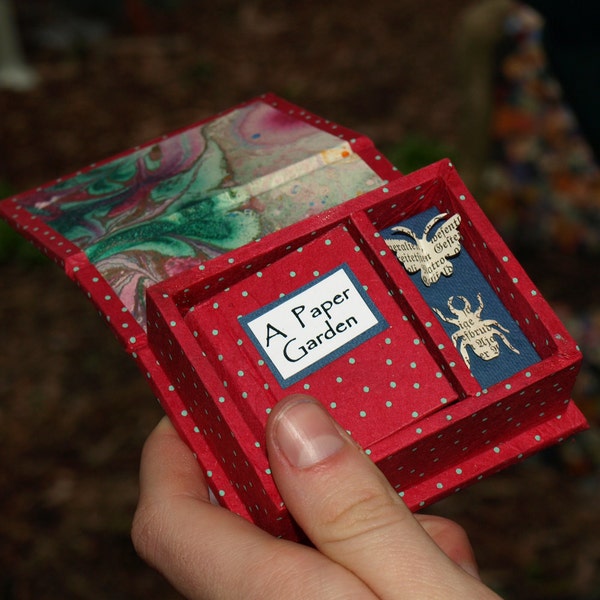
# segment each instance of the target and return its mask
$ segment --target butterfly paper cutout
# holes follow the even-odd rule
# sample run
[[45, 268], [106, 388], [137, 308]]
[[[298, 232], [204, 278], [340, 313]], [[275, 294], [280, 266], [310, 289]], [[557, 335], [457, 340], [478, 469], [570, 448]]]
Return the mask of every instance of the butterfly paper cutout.
[[441, 275], [450, 276], [453, 272], [453, 265], [448, 259], [457, 255], [461, 250], [459, 226], [461, 221], [460, 215], [456, 214], [449, 218], [440, 226], [432, 237], [428, 240], [428, 235], [437, 223], [446, 217], [449, 213], [442, 213], [433, 217], [425, 227], [423, 233], [420, 237], [407, 227], [401, 226], [392, 227], [391, 231], [397, 234], [407, 236], [412, 239], [386, 239], [386, 244], [393, 251], [409, 273], [415, 273], [420, 270], [423, 283], [428, 286], [437, 282]]

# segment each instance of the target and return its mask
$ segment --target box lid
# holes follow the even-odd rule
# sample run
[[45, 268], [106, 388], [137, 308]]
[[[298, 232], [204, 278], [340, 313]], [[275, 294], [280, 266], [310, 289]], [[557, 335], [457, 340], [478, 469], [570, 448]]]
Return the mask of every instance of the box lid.
[[375, 188], [400, 175], [367, 138], [306, 111], [269, 93], [194, 125], [155, 140], [0, 203], [0, 214], [60, 265], [86, 291], [127, 349], [134, 350], [145, 344], [146, 314], [146, 289], [185, 270]]

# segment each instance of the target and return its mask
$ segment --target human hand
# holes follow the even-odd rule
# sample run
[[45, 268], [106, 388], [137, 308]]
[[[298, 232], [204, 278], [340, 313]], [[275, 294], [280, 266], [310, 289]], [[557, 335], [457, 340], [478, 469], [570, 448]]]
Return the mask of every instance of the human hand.
[[281, 401], [272, 411], [267, 427], [267, 447], [272, 474], [288, 509], [313, 543], [315, 548], [273, 537], [234, 513], [211, 503], [202, 470], [191, 452], [165, 417], [149, 437], [143, 450], [140, 473], [140, 498], [132, 529], [132, 538], [138, 554], [165, 576], [186, 598], [212, 600], [281, 600], [330, 600], [491, 599], [499, 597], [479, 580], [473, 552], [464, 531], [454, 522], [437, 517], [412, 514], [370, 459], [314, 398], [295, 394]]

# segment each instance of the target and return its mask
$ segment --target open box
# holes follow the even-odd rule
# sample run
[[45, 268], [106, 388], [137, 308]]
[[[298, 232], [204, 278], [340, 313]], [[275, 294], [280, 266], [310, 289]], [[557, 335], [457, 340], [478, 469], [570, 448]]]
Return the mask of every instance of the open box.
[[[208, 471], [221, 502], [278, 535], [295, 537], [294, 526], [273, 484], [264, 448], [264, 432], [267, 415], [278, 400], [291, 392], [309, 393], [320, 399], [374, 460], [411, 508], [416, 509], [585, 427], [585, 421], [569, 397], [582, 358], [575, 344], [483, 214], [448, 161], [441, 161], [378, 189], [151, 288], [148, 292], [148, 342], [172, 387], [164, 401]], [[438, 281], [424, 284], [422, 269], [408, 274], [389, 240], [392, 227], [414, 227], [417, 219], [431, 227], [429, 235], [440, 245]], [[404, 247], [416, 247], [415, 239], [429, 239], [421, 230]], [[459, 238], [461, 249], [448, 250]]]
[[167, 414], [196, 455], [219, 502], [276, 535], [297, 539], [299, 534], [279, 496], [271, 476], [265, 450], [264, 428], [270, 409], [285, 395], [300, 391], [316, 396], [360, 443], [413, 510], [423, 506], [586, 427], [586, 421], [569, 398], [581, 358], [576, 345], [482, 213], [447, 159], [403, 177], [374, 147], [370, 140], [273, 96], [268, 94], [212, 118], [0, 203], [0, 215], [59, 264], [87, 294], [147, 378]]

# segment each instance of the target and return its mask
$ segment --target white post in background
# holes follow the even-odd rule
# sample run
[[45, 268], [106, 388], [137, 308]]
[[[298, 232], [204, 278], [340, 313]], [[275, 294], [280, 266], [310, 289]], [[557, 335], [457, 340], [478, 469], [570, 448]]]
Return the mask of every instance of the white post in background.
[[22, 92], [34, 89], [39, 79], [34, 70], [27, 65], [23, 55], [20, 39], [14, 14], [10, 0], [0, 0], [0, 88], [9, 89], [13, 91]]

